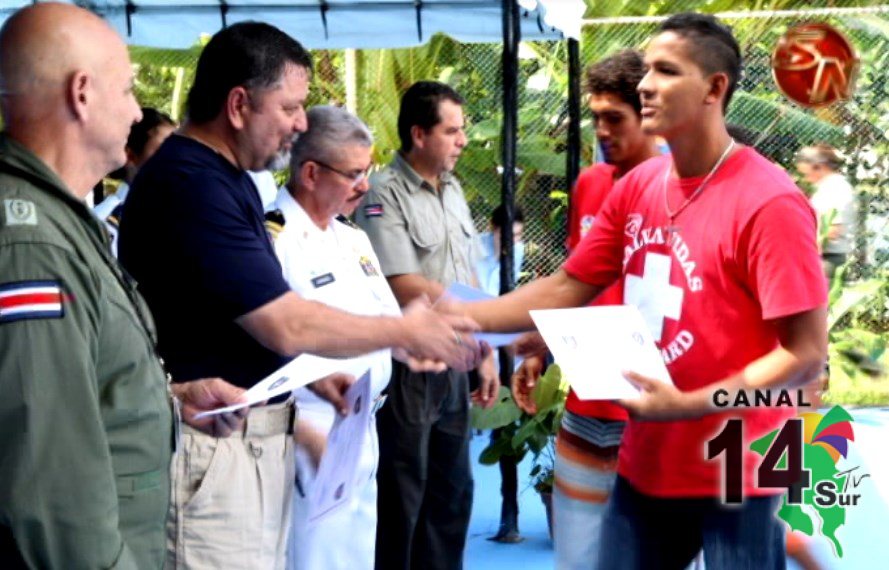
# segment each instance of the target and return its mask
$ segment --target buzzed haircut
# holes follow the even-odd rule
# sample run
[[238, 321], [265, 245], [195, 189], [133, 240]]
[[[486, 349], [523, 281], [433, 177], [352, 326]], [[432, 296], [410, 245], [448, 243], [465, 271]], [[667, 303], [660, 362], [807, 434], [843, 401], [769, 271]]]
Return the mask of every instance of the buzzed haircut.
[[637, 87], [645, 73], [642, 52], [630, 49], [622, 50], [591, 65], [587, 68], [585, 76], [585, 89], [588, 94], [593, 95], [613, 94], [617, 96], [625, 103], [630, 105], [637, 114], [641, 116], [641, 101]]
[[442, 101], [448, 100], [458, 105], [464, 105], [464, 100], [453, 88], [446, 84], [433, 81], [420, 81], [413, 84], [402, 96], [397, 123], [402, 152], [409, 152], [412, 147], [411, 127], [418, 126], [426, 133], [440, 122], [439, 106]]
[[726, 73], [729, 81], [722, 107], [725, 112], [740, 79], [742, 67], [742, 57], [739, 46], [730, 28], [711, 15], [687, 12], [674, 15], [662, 22], [658, 28], [657, 33], [672, 32], [691, 43], [690, 56], [706, 74], [721, 72]]
[[195, 80], [187, 99], [187, 112], [189, 121], [199, 124], [207, 123], [219, 115], [231, 90], [241, 85], [248, 90], [270, 88], [280, 80], [286, 65], [291, 64], [303, 68], [308, 72], [312, 72], [312, 57], [299, 42], [273, 26], [257, 22], [244, 22], [232, 25], [215, 34], [202, 52], [197, 65]]

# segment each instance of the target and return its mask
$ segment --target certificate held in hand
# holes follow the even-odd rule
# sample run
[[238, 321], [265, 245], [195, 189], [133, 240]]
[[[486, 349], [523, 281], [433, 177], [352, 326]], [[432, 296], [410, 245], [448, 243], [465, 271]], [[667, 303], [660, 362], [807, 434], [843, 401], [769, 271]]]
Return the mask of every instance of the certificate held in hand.
[[617, 305], [548, 310], [530, 311], [531, 316], [567, 380], [581, 400], [602, 400], [631, 399], [639, 397], [639, 391], [623, 376], [623, 372], [628, 371], [673, 384], [658, 348], [638, 309], [629, 305]]

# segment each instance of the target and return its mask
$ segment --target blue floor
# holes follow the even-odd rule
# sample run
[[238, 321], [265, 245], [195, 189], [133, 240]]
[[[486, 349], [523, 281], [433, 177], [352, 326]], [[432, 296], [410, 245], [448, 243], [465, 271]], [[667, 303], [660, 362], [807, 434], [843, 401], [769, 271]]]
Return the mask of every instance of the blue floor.
[[[814, 552], [825, 570], [866, 570], [889, 567], [889, 441], [889, 409], [883, 409], [849, 410], [855, 418], [854, 428], [856, 439], [844, 464], [847, 469], [861, 464], [860, 473], [869, 473], [870, 477], [863, 480], [859, 489], [862, 496], [859, 506], [847, 509], [847, 522], [837, 533], [845, 551], [842, 559], [837, 558], [826, 540], [816, 535], [811, 544]], [[465, 570], [516, 570], [553, 568], [553, 550], [548, 535], [544, 508], [537, 494], [524, 479], [520, 481], [520, 529], [525, 541], [518, 544], [500, 544], [485, 540], [497, 532], [500, 511], [499, 472], [496, 466], [491, 467], [477, 464], [477, 456], [489, 441], [486, 435], [474, 437], [472, 444], [475, 484], [475, 498], [465, 558]], [[530, 458], [519, 466], [520, 479], [530, 471]], [[799, 568], [790, 561], [787, 568], [794, 570]]]
[[520, 510], [519, 525], [524, 542], [517, 544], [502, 544], [486, 540], [498, 531], [500, 512], [500, 474], [497, 466], [487, 466], [477, 463], [478, 456], [489, 440], [489, 432], [481, 436], [475, 436], [472, 443], [472, 453], [475, 483], [475, 496], [464, 565], [466, 570], [484, 570], [505, 569], [516, 570], [528, 568], [553, 568], [552, 544], [549, 537], [544, 507], [538, 495], [522, 477], [530, 471], [530, 456], [519, 467], [519, 506]]

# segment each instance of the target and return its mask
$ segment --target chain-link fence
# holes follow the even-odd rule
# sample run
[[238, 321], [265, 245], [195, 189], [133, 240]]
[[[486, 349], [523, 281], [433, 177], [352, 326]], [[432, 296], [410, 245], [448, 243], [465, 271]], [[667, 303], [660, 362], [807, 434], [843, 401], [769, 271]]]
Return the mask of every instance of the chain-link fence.
[[[766, 13], [735, 14], [725, 19], [737, 35], [745, 60], [744, 75], [728, 113], [728, 122], [744, 128], [749, 142], [762, 153], [788, 170], [806, 191], [812, 190], [795, 172], [794, 157], [801, 147], [820, 142], [828, 143], [839, 149], [846, 158], [845, 173], [857, 191], [858, 222], [854, 260], [850, 268], [851, 275], [870, 275], [889, 258], [889, 245], [887, 241], [889, 205], [889, 140], [886, 133], [889, 128], [889, 87], [886, 69], [889, 59], [889, 10], [862, 8], [856, 9], [793, 11]], [[815, 111], [802, 108], [788, 101], [778, 90], [772, 77], [771, 56], [779, 37], [792, 26], [811, 21], [826, 22], [843, 31], [855, 46], [861, 58], [858, 87], [852, 100]], [[603, 20], [586, 27], [582, 49], [585, 62], [591, 62], [621, 47], [641, 47], [657, 25], [654, 18], [627, 18], [620, 20]]]
[[[443, 36], [436, 36], [427, 45], [411, 49], [314, 51], [315, 71], [308, 104], [348, 104], [371, 127], [376, 139], [374, 158], [381, 167], [389, 162], [399, 145], [396, 126], [400, 96], [414, 81], [434, 78], [452, 84], [464, 97], [469, 143], [456, 168], [479, 231], [486, 231], [491, 212], [500, 202], [500, 149], [502, 105], [500, 44], [461, 44]], [[526, 261], [524, 265], [527, 278], [552, 272], [564, 258], [566, 193], [565, 164], [567, 65], [565, 42], [539, 42], [523, 44], [520, 51], [520, 84], [517, 205], [525, 212]], [[179, 119], [200, 49], [188, 50], [149, 50], [135, 47], [131, 52], [137, 67], [137, 94], [142, 105], [158, 107]]]
[[[746, 14], [729, 18], [745, 55], [745, 74], [728, 113], [728, 121], [746, 129], [752, 145], [795, 174], [793, 158], [801, 146], [823, 141], [840, 148], [848, 159], [846, 172], [858, 191], [859, 209], [855, 262], [851, 273], [866, 274], [872, 266], [889, 258], [887, 179], [889, 168], [886, 133], [889, 122], [889, 86], [885, 70], [889, 61], [889, 12], [865, 8], [827, 11]], [[462, 44], [438, 35], [428, 45], [410, 49], [339, 51], [315, 51], [316, 70], [310, 103], [350, 104], [371, 127], [377, 138], [375, 157], [380, 164], [387, 164], [398, 145], [395, 125], [400, 94], [414, 81], [431, 78], [449, 82], [465, 96], [470, 143], [456, 168], [480, 231], [486, 229], [489, 214], [500, 201], [500, 123], [502, 112], [499, 44]], [[520, 53], [518, 158], [519, 182], [515, 200], [526, 216], [525, 236], [528, 254], [524, 268], [528, 277], [550, 273], [564, 257], [564, 215], [566, 211], [565, 148], [567, 112], [567, 48], [565, 42], [522, 43]], [[770, 55], [780, 35], [791, 25], [815, 19], [830, 23], [847, 33], [862, 57], [857, 91], [853, 100], [814, 112], [794, 105], [777, 91], [771, 74]], [[139, 67], [137, 90], [143, 104], [160, 107], [178, 118], [200, 48], [188, 50], [149, 50], [133, 47], [133, 56]], [[642, 47], [657, 25], [657, 18], [599, 20], [584, 26], [581, 61], [584, 66], [625, 47]], [[583, 121], [583, 163], [598, 159], [588, 119]]]
[[[889, 10], [885, 7], [733, 14], [724, 18], [738, 38], [745, 61], [743, 78], [728, 110], [728, 123], [742, 127], [743, 140], [786, 169], [807, 193], [813, 190], [796, 171], [795, 159], [800, 148], [821, 142], [835, 146], [846, 159], [842, 170], [855, 189], [857, 213], [854, 249], [846, 266], [833, 281], [830, 298], [829, 336], [830, 340], [831, 389], [824, 399], [845, 404], [884, 404], [889, 401], [889, 387], [884, 380], [889, 361], [889, 214], [889, 124]], [[820, 110], [805, 109], [791, 102], [780, 93], [772, 77], [771, 56], [780, 36], [794, 25], [814, 21], [825, 22], [842, 31], [854, 46], [861, 60], [856, 92], [851, 99]], [[585, 65], [624, 47], [642, 47], [657, 25], [657, 18], [603, 19], [584, 26], [582, 58]]]
[[[889, 152], [885, 133], [889, 124], [889, 87], [885, 70], [889, 60], [889, 12], [866, 8], [846, 10], [744, 14], [726, 18], [739, 40], [745, 57], [745, 74], [729, 110], [728, 121], [746, 129], [750, 143], [794, 174], [793, 158], [801, 146], [823, 141], [838, 147], [848, 159], [846, 172], [858, 192], [860, 213], [853, 273], [862, 275], [889, 256], [887, 234]], [[452, 84], [465, 98], [470, 143], [456, 168], [480, 231], [486, 230], [490, 212], [500, 201], [500, 123], [502, 111], [499, 44], [462, 44], [438, 35], [428, 45], [410, 49], [339, 51], [315, 51], [316, 70], [310, 103], [350, 104], [370, 126], [376, 135], [375, 159], [382, 165], [389, 161], [398, 144], [395, 127], [400, 93], [416, 80], [435, 78]], [[523, 42], [520, 52], [518, 157], [519, 179], [515, 202], [525, 212], [527, 252], [525, 271], [528, 277], [550, 273], [564, 259], [565, 217], [567, 202], [565, 151], [567, 115], [567, 51], [566, 42]], [[778, 93], [771, 75], [770, 55], [779, 37], [790, 25], [813, 20], [825, 21], [844, 31], [859, 50], [861, 65], [857, 92], [852, 100], [817, 112], [796, 106]], [[200, 47], [190, 50], [149, 50], [134, 48], [133, 55], [139, 67], [137, 90], [143, 104], [161, 107], [178, 118]], [[597, 20], [584, 26], [580, 58], [584, 66], [625, 47], [642, 47], [657, 25], [657, 18]], [[597, 159], [596, 147], [585, 111], [583, 126], [582, 162], [586, 164]]]
[[[733, 28], [745, 58], [744, 75], [727, 114], [729, 122], [743, 128], [745, 141], [790, 172], [806, 188], [795, 169], [794, 159], [800, 147], [823, 141], [836, 147], [847, 157], [843, 170], [856, 189], [858, 214], [854, 255], [832, 291], [831, 351], [843, 388], [831, 388], [837, 402], [874, 403], [889, 401], [889, 388], [873, 380], [889, 362], [889, 179], [889, 23], [889, 7], [724, 14], [723, 19]], [[479, 231], [486, 231], [491, 212], [500, 202], [500, 152], [502, 97], [500, 68], [501, 44], [462, 44], [438, 35], [424, 46], [410, 49], [317, 51], [309, 104], [345, 104], [369, 124], [376, 137], [375, 160], [381, 166], [389, 162], [398, 146], [396, 121], [401, 92], [418, 79], [437, 79], [451, 84], [464, 96], [469, 143], [456, 167]], [[522, 281], [553, 272], [565, 258], [565, 221], [567, 210], [566, 162], [568, 65], [567, 42], [523, 42], [520, 52], [516, 204], [524, 211], [526, 252]], [[829, 22], [848, 36], [862, 58], [857, 89], [851, 100], [819, 110], [802, 109], [781, 95], [772, 78], [770, 56], [779, 38], [790, 26], [807, 21]], [[625, 18], [624, 13], [675, 13], [702, 4], [695, 0], [643, 3], [626, 0], [620, 6], [622, 17], [588, 21], [582, 30], [581, 63], [584, 67], [618, 50], [629, 47], [642, 48], [660, 20], [648, 16]], [[201, 46], [188, 50], [131, 50], [138, 68], [137, 93], [143, 105], [158, 107], [179, 118]], [[583, 109], [581, 163], [586, 165], [599, 159], [587, 109]], [[613, 6], [593, 2], [604, 11]]]

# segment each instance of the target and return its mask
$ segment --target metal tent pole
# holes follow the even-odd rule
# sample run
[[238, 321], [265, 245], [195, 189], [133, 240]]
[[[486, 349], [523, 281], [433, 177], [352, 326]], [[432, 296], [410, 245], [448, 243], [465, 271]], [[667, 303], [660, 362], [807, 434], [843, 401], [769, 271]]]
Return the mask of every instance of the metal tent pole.
[[570, 220], [573, 198], [571, 191], [579, 174], [580, 164], [580, 153], [581, 137], [580, 133], [581, 113], [580, 99], [581, 101], [580, 79], [581, 71], [579, 53], [579, 41], [569, 37], [568, 42], [568, 118], [567, 149], [566, 182], [568, 193], [568, 219]]
[[[518, 0], [502, 0], [503, 22], [503, 50], [501, 64], [503, 108], [503, 117], [501, 137], [502, 180], [501, 193], [501, 202], [505, 210], [504, 222], [500, 230], [500, 294], [509, 293], [514, 287], [514, 261], [513, 224], [515, 215], [516, 166], [516, 143], [518, 116], [518, 51], [521, 34]], [[518, 483], [517, 462], [515, 457], [503, 455], [498, 462], [502, 481], [501, 492], [502, 496], [500, 526], [494, 540], [509, 542], [519, 540], [517, 487]], [[514, 366], [513, 357], [504, 349], [499, 349], [499, 359], [501, 384], [508, 387]]]
[[[506, 293], [514, 289], [514, 259], [513, 226], [515, 205], [516, 173], [516, 143], [518, 108], [518, 52], [521, 35], [519, 12], [517, 0], [502, 0], [503, 20], [503, 50], [501, 64], [502, 81], [503, 115], [501, 138], [501, 157], [503, 167], [501, 193], [501, 201], [506, 211], [505, 222], [501, 228], [500, 257], [500, 294]], [[509, 377], [512, 366], [501, 366], [501, 374]]]

